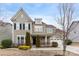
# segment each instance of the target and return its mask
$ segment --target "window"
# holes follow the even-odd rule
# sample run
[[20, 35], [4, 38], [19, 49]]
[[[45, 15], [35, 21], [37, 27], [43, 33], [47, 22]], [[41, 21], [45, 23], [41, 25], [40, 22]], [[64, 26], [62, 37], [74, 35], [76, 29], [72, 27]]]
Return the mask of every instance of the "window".
[[16, 30], [16, 23], [14, 23], [14, 30]]
[[20, 31], [22, 28], [22, 24], [20, 24]]
[[35, 18], [35, 24], [42, 24], [42, 18]]
[[43, 32], [43, 26], [35, 26], [34, 28], [36, 29], [33, 31], [38, 32]]
[[21, 37], [21, 44], [24, 44], [24, 37]]
[[20, 37], [18, 35], [18, 45], [20, 45]]
[[28, 28], [30, 31], [30, 24], [28, 24]]
[[23, 44], [24, 44], [25, 36], [23, 35], [18, 35], [17, 38], [18, 39], [17, 43], [18, 45]]
[[47, 31], [48, 33], [52, 33], [53, 29], [49, 28], [47, 28]]
[[20, 30], [25, 30], [25, 24], [20, 23]]
[[25, 30], [25, 24], [23, 24], [23, 30]]

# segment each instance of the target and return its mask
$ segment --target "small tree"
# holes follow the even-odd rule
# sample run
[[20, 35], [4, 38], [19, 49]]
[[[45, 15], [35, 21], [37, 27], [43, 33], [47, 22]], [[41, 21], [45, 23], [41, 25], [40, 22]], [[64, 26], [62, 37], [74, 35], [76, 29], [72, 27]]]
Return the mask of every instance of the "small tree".
[[29, 32], [26, 32], [26, 38], [25, 36], [26, 42], [24, 43], [28, 46], [31, 46], [30, 34]]
[[38, 34], [36, 37], [36, 47], [40, 47], [40, 39]]
[[67, 4], [62, 3], [64, 4], [59, 4], [58, 8], [59, 12], [59, 16], [57, 20], [58, 21], [58, 25], [59, 23], [63, 31], [63, 55], [65, 55], [66, 51], [66, 47], [65, 40], [68, 39], [68, 34], [71, 32], [70, 27], [71, 24], [73, 20], [74, 11], [73, 4], [65, 3]]

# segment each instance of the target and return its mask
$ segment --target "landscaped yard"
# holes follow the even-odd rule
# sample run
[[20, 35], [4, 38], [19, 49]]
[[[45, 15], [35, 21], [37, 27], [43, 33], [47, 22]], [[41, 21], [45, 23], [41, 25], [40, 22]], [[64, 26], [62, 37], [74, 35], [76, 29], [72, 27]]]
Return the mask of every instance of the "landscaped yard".
[[[31, 49], [27, 50], [20, 50], [16, 48], [8, 48], [6, 49], [0, 49], [0, 56], [52, 56], [56, 54], [62, 54], [62, 51], [58, 50], [59, 51], [49, 50], [29, 50]], [[69, 56], [79, 56], [78, 54], [73, 53], [69, 52], [66, 52], [66, 55]]]

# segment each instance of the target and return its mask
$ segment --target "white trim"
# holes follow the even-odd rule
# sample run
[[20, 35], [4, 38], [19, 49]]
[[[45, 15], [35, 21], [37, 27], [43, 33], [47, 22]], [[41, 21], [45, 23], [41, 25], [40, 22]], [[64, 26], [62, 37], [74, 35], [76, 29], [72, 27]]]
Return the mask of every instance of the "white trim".
[[15, 43], [14, 40], [14, 22], [12, 25], [12, 42]]
[[47, 46], [47, 34], [45, 37], [45, 43]]
[[17, 22], [16, 25], [16, 30], [19, 30], [20, 28], [19, 24], [21, 23]]
[[30, 23], [25, 23], [25, 30], [28, 30], [28, 24]]

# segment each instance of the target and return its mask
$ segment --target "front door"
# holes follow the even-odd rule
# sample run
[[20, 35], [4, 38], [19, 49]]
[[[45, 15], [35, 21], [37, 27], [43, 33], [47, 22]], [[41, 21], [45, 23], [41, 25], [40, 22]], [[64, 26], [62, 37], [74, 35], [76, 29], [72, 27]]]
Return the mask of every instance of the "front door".
[[24, 36], [20, 35], [18, 35], [18, 43], [17, 41], [18, 45], [23, 45], [24, 43]]
[[36, 37], [33, 37], [33, 45], [36, 45]]

